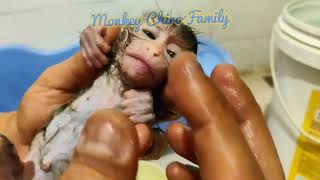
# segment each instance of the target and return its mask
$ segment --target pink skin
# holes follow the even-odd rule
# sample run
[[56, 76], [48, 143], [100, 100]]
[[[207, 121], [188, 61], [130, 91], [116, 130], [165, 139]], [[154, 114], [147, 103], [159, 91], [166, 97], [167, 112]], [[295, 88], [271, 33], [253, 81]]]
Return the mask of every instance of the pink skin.
[[132, 122], [137, 123], [143, 123], [150, 122], [155, 120], [155, 116], [153, 112], [153, 100], [152, 95], [150, 91], [146, 91], [133, 89], [126, 91], [124, 94], [124, 98], [121, 104], [123, 110], [122, 112], [127, 115]]
[[[160, 84], [166, 78], [168, 64], [176, 54], [182, 51], [178, 45], [174, 43], [174, 39], [172, 35], [168, 30], [166, 26], [149, 26], [144, 24], [137, 33], [138, 39], [135, 39], [126, 49], [120, 62], [122, 78], [127, 85], [129, 85], [129, 90], [124, 93], [122, 105], [123, 113], [127, 115], [132, 122], [137, 123], [146, 123], [154, 120], [155, 116], [153, 112], [153, 98], [150, 90]], [[105, 54], [109, 52], [111, 48], [105, 48], [101, 42], [101, 40], [105, 34], [101, 33], [101, 30], [93, 30], [92, 27], [88, 27], [82, 34], [85, 34], [80, 39], [82, 53], [88, 63], [96, 68], [101, 68], [105, 61], [100, 54]], [[93, 52], [96, 52], [92, 55], [88, 55]]]
[[[123, 57], [120, 62], [123, 77], [133, 88], [148, 89], [155, 87], [164, 80], [166, 74], [169, 61], [173, 58], [168, 54], [167, 50], [177, 53], [181, 51], [181, 50], [176, 44], [170, 43], [170, 35], [165, 26], [152, 27], [143, 25], [137, 35], [142, 39], [135, 39], [126, 49]], [[122, 104], [123, 112], [128, 115], [130, 120], [135, 123], [144, 123], [154, 121], [155, 117], [153, 110], [153, 100], [151, 92], [147, 90], [138, 90], [132, 89], [125, 92]], [[151, 38], [149, 33], [152, 33]]]
[[86, 29], [81, 32], [80, 38], [80, 42], [81, 52], [86, 61], [86, 62], [90, 67], [97, 68], [101, 68], [109, 62], [109, 60], [106, 56], [111, 50], [111, 46], [106, 42], [107, 36], [107, 31], [106, 27], [101, 27], [96, 29], [89, 25]]
[[181, 51], [178, 45], [170, 42], [171, 37], [170, 34], [165, 26], [152, 26], [142, 25], [138, 35], [141, 39], [137, 39], [132, 42], [126, 49], [123, 57], [120, 62], [122, 73], [124, 76], [126, 82], [134, 88], [144, 88], [148, 89], [156, 86], [163, 81], [166, 75], [168, 63], [173, 58], [168, 54], [167, 50], [177, 53]]

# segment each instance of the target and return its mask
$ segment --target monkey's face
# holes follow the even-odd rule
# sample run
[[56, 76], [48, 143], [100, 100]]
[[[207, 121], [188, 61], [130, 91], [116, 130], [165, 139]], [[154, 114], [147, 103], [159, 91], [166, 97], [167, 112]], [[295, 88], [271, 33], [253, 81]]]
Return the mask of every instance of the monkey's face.
[[121, 69], [124, 80], [134, 88], [151, 88], [155, 87], [161, 83], [166, 77], [168, 64], [176, 54], [182, 51], [182, 50], [175, 40], [175, 36], [171, 34], [168, 27], [163, 25], [153, 26], [149, 26], [145, 24], [141, 26], [139, 33], [138, 31], [136, 37], [127, 47], [124, 52], [120, 62]]

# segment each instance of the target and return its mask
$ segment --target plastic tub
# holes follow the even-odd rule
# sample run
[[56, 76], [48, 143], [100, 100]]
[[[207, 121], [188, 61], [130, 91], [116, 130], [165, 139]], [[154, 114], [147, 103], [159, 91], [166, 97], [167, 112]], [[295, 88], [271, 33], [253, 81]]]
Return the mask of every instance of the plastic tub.
[[[320, 1], [315, 0], [301, 1], [289, 2], [285, 7], [281, 15], [278, 19], [274, 26], [272, 34], [270, 51], [272, 78], [273, 76], [275, 93], [268, 117], [268, 124], [279, 154], [284, 169], [288, 179], [320, 179], [320, 176], [306, 175], [302, 172], [292, 176], [293, 169], [295, 153], [297, 149], [297, 141], [299, 137], [303, 137], [310, 143], [316, 147], [320, 146], [320, 139], [311, 134], [302, 128], [309, 102], [312, 90], [320, 89]], [[316, 172], [315, 166], [320, 166], [319, 162], [315, 162], [306, 161], [303, 165], [307, 163], [315, 163], [306, 169], [311, 172]]]

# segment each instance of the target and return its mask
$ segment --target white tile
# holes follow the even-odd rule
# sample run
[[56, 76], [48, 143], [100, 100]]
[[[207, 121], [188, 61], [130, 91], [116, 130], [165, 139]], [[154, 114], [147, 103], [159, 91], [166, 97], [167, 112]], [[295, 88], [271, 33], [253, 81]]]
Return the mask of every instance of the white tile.
[[270, 37], [268, 36], [269, 37], [260, 38], [253, 40], [252, 45], [253, 50], [254, 48], [253, 59], [253, 68], [269, 67], [270, 55], [269, 51], [270, 47]]
[[253, 51], [253, 47], [251, 43], [251, 41], [244, 40], [242, 41], [237, 41], [233, 42], [221, 43], [221, 45], [231, 56], [235, 62], [238, 68], [242, 70], [246, 69], [250, 69], [254, 67]]
[[287, 0], [239, 0], [235, 1], [227, 0], [215, 0], [214, 6], [211, 8], [224, 8], [231, 17], [232, 19], [228, 31], [224, 31], [219, 29], [212, 28], [213, 38], [219, 42], [224, 42], [240, 40], [262, 37], [269, 35], [271, 31], [273, 24], [278, 16], [279, 16], [286, 1]]
[[40, 9], [36, 11], [24, 12], [0, 16], [0, 20], [2, 29], [0, 33], [0, 45], [7, 44], [24, 44], [38, 48], [49, 49], [61, 48], [71, 44], [78, 43], [79, 39], [79, 34], [87, 25], [91, 23], [91, 19], [90, 18], [93, 13], [101, 13], [106, 12], [105, 8], [101, 7], [101, 4], [96, 4], [90, 5], [84, 4], [80, 4], [76, 6], [54, 7], [46, 9]]
[[267, 37], [263, 37], [255, 39], [251, 39], [238, 41], [227, 42], [225, 43], [221, 43], [221, 46], [229, 53], [230, 53], [235, 62], [239, 69], [243, 70], [247, 70], [255, 68], [265, 67], [269, 67], [269, 41], [270, 37], [269, 36]]
[[[134, 1], [124, 0], [31, 0], [27, 1], [15, 0], [6, 1], [0, 0], [0, 20], [1, 24], [0, 39], [0, 45], [13, 43], [24, 44], [43, 49], [51, 49], [60, 48], [71, 44], [78, 43], [80, 31], [91, 22], [90, 17], [93, 13], [105, 13], [111, 16], [119, 16], [125, 9], [133, 16], [140, 14], [144, 10], [148, 8], [154, 9], [157, 7], [155, 1], [145, 0]], [[205, 24], [198, 24], [199, 31], [204, 33], [207, 37], [214, 40], [222, 45], [232, 56], [241, 69], [248, 69], [261, 66], [268, 64], [268, 38], [274, 21], [281, 11], [282, 7], [286, 0], [225, 0], [205, 0], [201, 1], [191, 0], [157, 0], [160, 7], [167, 10], [171, 8], [174, 14], [179, 15], [187, 15], [190, 10], [196, 9], [200, 9], [205, 12], [216, 11], [223, 7], [225, 14], [230, 15], [232, 19], [230, 26], [227, 30], [222, 30], [217, 26]]]

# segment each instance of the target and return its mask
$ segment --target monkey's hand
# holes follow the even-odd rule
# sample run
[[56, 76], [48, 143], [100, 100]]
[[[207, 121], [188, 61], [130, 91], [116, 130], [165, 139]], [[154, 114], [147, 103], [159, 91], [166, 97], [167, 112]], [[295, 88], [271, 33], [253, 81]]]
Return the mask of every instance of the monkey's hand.
[[137, 123], [145, 123], [150, 122], [155, 120], [155, 115], [153, 109], [153, 99], [152, 95], [150, 91], [132, 89], [125, 92], [124, 91], [124, 96], [122, 101], [121, 104], [123, 111], [123, 113], [127, 115], [132, 122]]
[[111, 51], [111, 45], [108, 40], [107, 28], [103, 27], [95, 28], [91, 26], [89, 26], [81, 32], [80, 38], [80, 42], [81, 52], [86, 61], [87, 64], [92, 67], [99, 68], [103, 67], [105, 65], [109, 62], [109, 60], [106, 55], [107, 54]]

